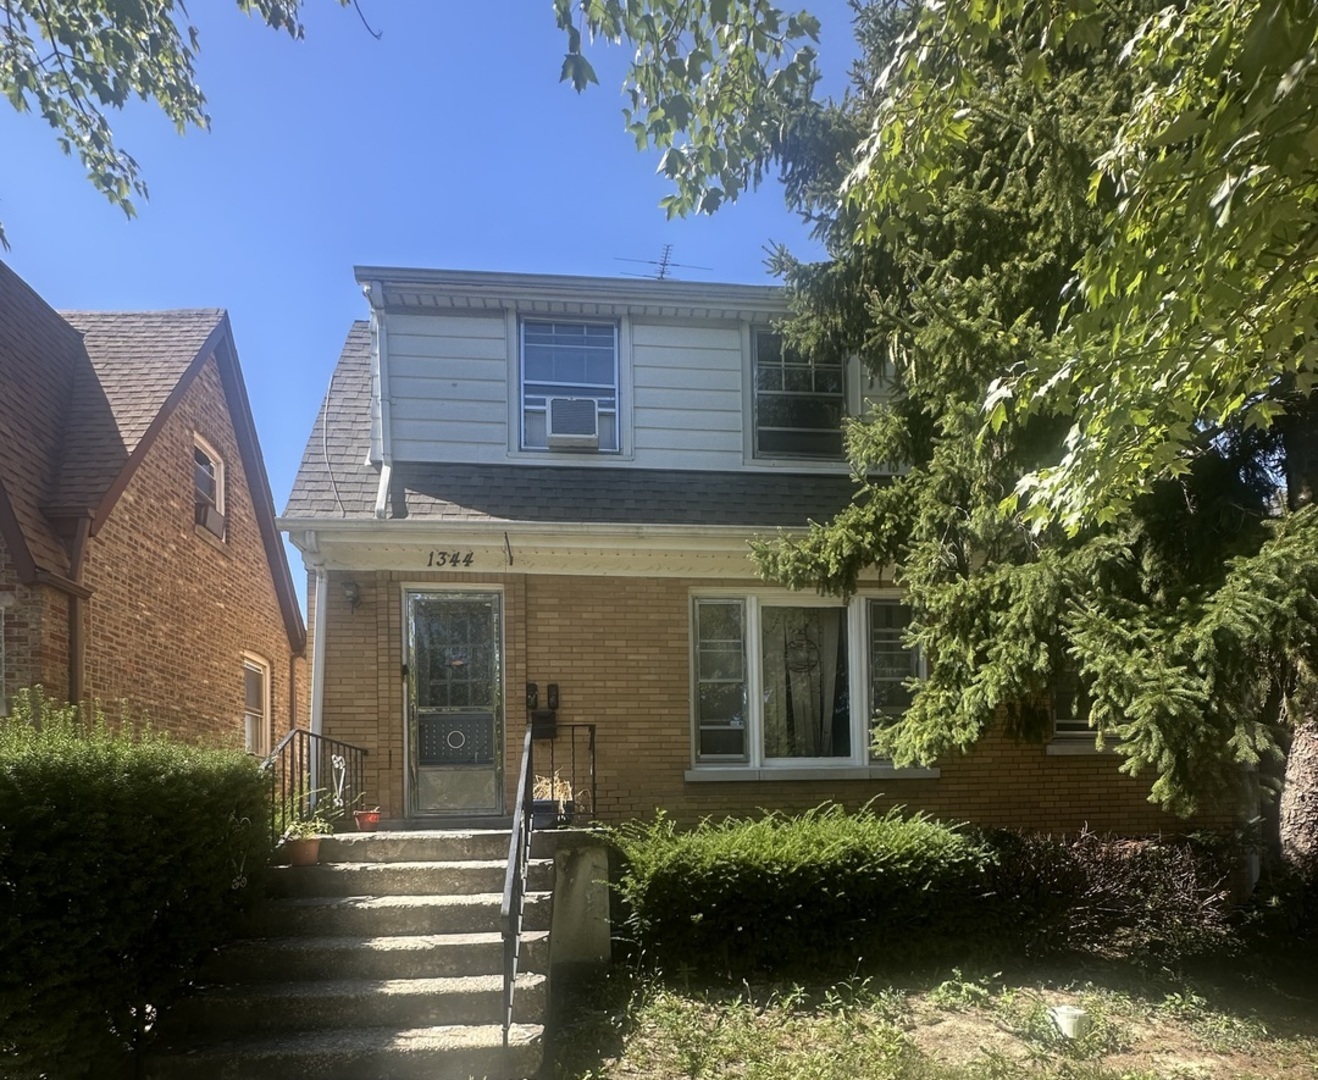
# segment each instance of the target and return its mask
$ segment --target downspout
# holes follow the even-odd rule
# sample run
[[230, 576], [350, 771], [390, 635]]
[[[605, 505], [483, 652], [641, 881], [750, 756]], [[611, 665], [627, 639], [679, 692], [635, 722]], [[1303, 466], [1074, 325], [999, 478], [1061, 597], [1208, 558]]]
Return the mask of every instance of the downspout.
[[324, 674], [326, 649], [325, 642], [327, 619], [328, 575], [324, 564], [316, 566], [315, 577], [312, 672], [310, 730], [314, 734], [320, 735], [323, 730]]
[[[71, 590], [68, 594], [68, 681], [70, 702], [81, 705], [86, 695], [84, 614], [87, 591], [77, 592]], [[75, 584], [82, 586], [84, 557], [93, 519], [88, 515], [79, 517], [76, 521], [70, 555], [71, 576]]]
[[374, 281], [364, 286], [363, 291], [371, 305], [372, 363], [372, 379], [379, 421], [378, 431], [379, 443], [371, 448], [372, 463], [379, 461], [380, 473], [374, 508], [374, 518], [383, 520], [387, 513], [387, 504], [392, 465], [391, 393], [387, 328], [384, 317], [384, 288], [382, 282]]

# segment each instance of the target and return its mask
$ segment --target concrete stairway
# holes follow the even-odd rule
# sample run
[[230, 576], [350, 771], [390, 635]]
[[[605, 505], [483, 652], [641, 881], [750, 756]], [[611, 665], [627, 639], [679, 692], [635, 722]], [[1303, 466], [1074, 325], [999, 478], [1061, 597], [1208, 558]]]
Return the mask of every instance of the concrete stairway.
[[546, 1011], [553, 862], [537, 859], [531, 865], [510, 1045], [505, 1051], [502, 1032], [503, 948], [499, 919], [509, 833], [493, 831], [351, 833], [322, 841], [320, 866], [274, 868], [276, 898], [254, 913], [250, 938], [222, 950], [206, 970], [206, 989], [172, 1009], [161, 1027], [165, 1047], [147, 1067], [151, 1080], [258, 1080], [296, 1076], [312, 1080], [467, 1080], [473, 1076], [504, 1079], [536, 1076], [541, 1064], [543, 1027]]

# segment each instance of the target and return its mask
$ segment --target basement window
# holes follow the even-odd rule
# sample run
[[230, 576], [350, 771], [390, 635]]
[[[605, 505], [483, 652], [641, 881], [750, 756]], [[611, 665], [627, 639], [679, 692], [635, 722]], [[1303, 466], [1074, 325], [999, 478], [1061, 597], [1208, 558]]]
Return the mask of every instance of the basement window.
[[225, 507], [225, 471], [223, 459], [209, 444], [197, 436], [194, 440], [195, 525], [224, 540], [226, 530]]

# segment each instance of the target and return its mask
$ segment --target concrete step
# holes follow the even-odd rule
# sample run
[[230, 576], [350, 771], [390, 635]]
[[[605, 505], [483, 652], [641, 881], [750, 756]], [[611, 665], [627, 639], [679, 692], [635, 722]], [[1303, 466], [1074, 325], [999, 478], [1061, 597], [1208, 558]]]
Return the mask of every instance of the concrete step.
[[[202, 975], [204, 983], [258, 983], [329, 979], [402, 979], [502, 973], [503, 963], [503, 938], [499, 932], [482, 933], [406, 935], [371, 937], [310, 937], [239, 941], [227, 946], [209, 960]], [[549, 933], [534, 931], [522, 935], [519, 970], [547, 974]]]
[[[244, 936], [269, 938], [342, 936], [363, 937], [501, 932], [500, 917], [501, 893], [480, 893], [451, 896], [430, 895], [299, 897], [270, 901], [252, 914], [245, 924]], [[545, 890], [526, 894], [524, 929], [530, 931], [549, 930], [553, 895]]]
[[[499, 1023], [502, 1016], [504, 983], [502, 973], [489, 975], [381, 980], [347, 979], [214, 987], [178, 1003], [164, 1020], [169, 1030], [186, 1030], [191, 1038], [238, 1036], [245, 1032], [301, 1031], [391, 1026], [413, 1028], [441, 1025], [478, 1025]], [[547, 979], [545, 975], [529, 973], [518, 975], [514, 993], [514, 1019], [520, 1023], [543, 1024], [546, 1013]]]
[[[305, 867], [280, 866], [271, 868], [270, 878], [272, 895], [288, 897], [398, 896], [432, 894], [503, 893], [507, 867], [503, 860], [466, 860], [443, 862], [327, 862]], [[553, 864], [551, 860], [532, 860], [528, 868], [528, 889], [543, 891], [552, 888]]]
[[459, 831], [380, 831], [369, 833], [344, 833], [322, 839], [320, 857], [322, 862], [377, 862], [456, 861], [469, 859], [506, 861], [510, 839], [509, 830], [484, 829]]
[[478, 1076], [491, 1080], [518, 1080], [538, 1074], [542, 1057], [542, 1028], [538, 1025], [515, 1025], [510, 1032], [509, 1046], [505, 1051], [501, 1025], [437, 1026], [408, 1029], [364, 1028], [348, 1031], [325, 1030], [261, 1039], [243, 1039], [158, 1054], [147, 1068], [148, 1080], [284, 1080], [293, 1075], [319, 1080], [464, 1080]]

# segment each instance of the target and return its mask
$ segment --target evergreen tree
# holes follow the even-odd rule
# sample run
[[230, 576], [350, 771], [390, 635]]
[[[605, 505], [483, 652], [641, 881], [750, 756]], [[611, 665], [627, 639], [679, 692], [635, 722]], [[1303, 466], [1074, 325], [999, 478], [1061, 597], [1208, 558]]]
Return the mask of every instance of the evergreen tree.
[[[864, 7], [856, 23], [864, 51], [851, 97], [839, 105], [800, 112], [778, 148], [791, 202], [816, 222], [831, 259], [805, 266], [778, 252], [798, 313], [788, 332], [798, 347], [824, 357], [856, 352], [888, 372], [897, 393], [849, 431], [848, 446], [861, 478], [852, 507], [799, 542], [783, 538], [756, 547], [763, 573], [791, 585], [847, 592], [875, 565], [894, 565], [914, 611], [913, 633], [930, 672], [905, 717], [875, 733], [878, 747], [900, 763], [924, 762], [973, 743], [998, 723], [1025, 739], [1045, 735], [1054, 688], [1078, 680], [1098, 741], [1112, 744], [1128, 772], [1152, 777], [1152, 798], [1179, 814], [1246, 796], [1256, 777], [1275, 787], [1288, 748], [1283, 845], [1290, 860], [1313, 870], [1318, 830], [1312, 667], [1318, 612], [1318, 510], [1307, 507], [1303, 446], [1314, 445], [1312, 410], [1303, 407], [1294, 370], [1275, 372], [1234, 408], [1194, 414], [1170, 435], [1178, 368], [1158, 365], [1193, 332], [1146, 332], [1138, 394], [1151, 401], [1150, 415], [1107, 416], [1114, 438], [1082, 425], [1100, 399], [1131, 407], [1102, 380], [1110, 369], [1074, 360], [1098, 335], [1103, 297], [1083, 290], [1076, 270], [1100, 267], [1128, 192], [1094, 167], [1122, 138], [1151, 93], [1145, 70], [1124, 60], [1159, 8], [1141, 3], [1088, 8], [1074, 42], [1039, 53], [1056, 13], [1047, 5], [1007, 13], [972, 46], [931, 33], [928, 12], [893, 3]], [[1163, 423], [1162, 467], [1146, 462], [1080, 513], [1055, 513], [1018, 500], [1041, 476], [1069, 493], [1084, 477], [1075, 460], [1104, 473], [1092, 451]], [[1292, 405], [1284, 423], [1266, 423], [1255, 406], [1263, 393]], [[909, 462], [901, 476], [868, 479], [881, 462]], [[1212, 367], [1185, 375], [1221, 392]], [[951, 99], [974, 105], [938, 114]]]

